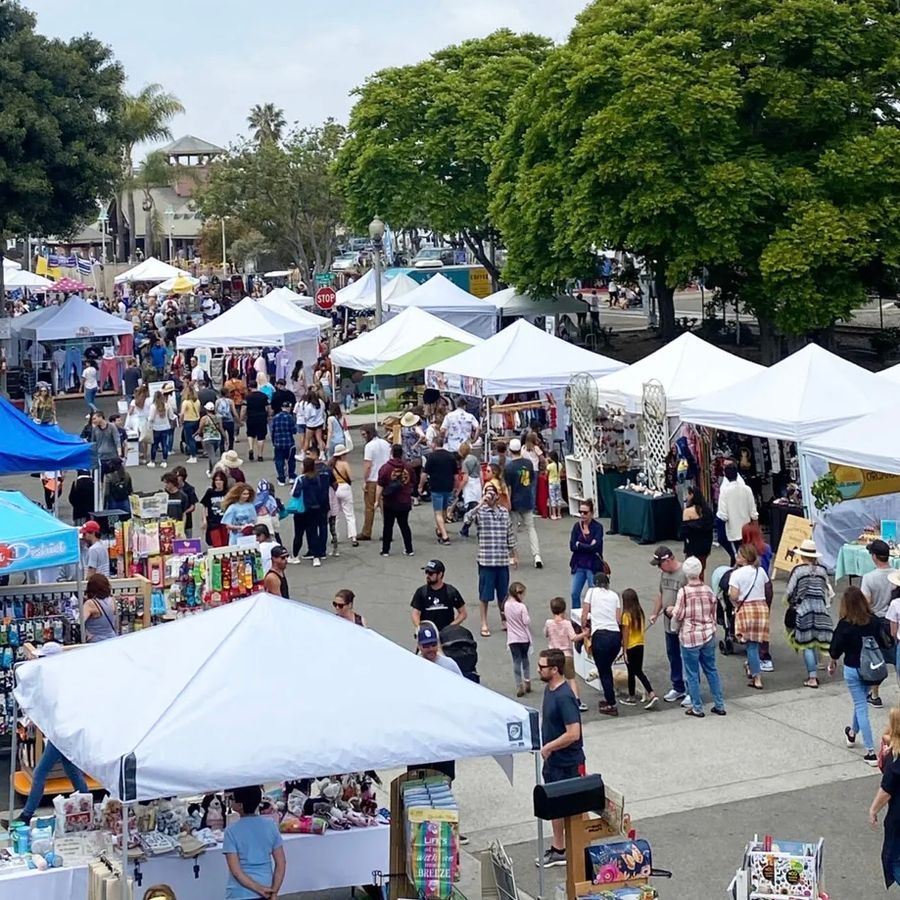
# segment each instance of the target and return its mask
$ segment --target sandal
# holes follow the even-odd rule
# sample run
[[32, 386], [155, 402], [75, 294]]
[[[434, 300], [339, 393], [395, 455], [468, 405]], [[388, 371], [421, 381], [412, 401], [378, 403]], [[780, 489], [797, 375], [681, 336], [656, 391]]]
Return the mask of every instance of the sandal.
[[483, 627], [480, 633], [482, 637], [490, 637], [491, 635], [489, 628]]
[[803, 682], [803, 686], [812, 689], [819, 689], [819, 684], [817, 679], [808, 679], [807, 681]]
[[759, 690], [763, 690], [763, 685], [760, 679], [754, 678], [749, 681], [748, 686], [753, 689]]
[[685, 710], [685, 715], [693, 717], [701, 718], [705, 717], [705, 713], [701, 711], [698, 712], [691, 707]]

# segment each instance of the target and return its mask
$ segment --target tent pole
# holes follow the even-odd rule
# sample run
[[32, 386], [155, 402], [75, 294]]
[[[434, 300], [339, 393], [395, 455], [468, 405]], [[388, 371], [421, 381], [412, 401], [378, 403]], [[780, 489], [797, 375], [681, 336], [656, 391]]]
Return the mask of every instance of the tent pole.
[[[545, 887], [544, 869], [542, 864], [544, 853], [543, 826], [543, 820], [537, 817], [537, 836], [538, 858], [541, 863], [538, 867], [539, 885], [538, 900], [543, 900]], [[533, 752], [534, 763], [535, 767], [535, 786], [539, 786], [542, 782], [542, 775], [541, 770], [542, 758], [540, 752]]]
[[97, 463], [97, 468], [93, 469], [94, 483], [94, 498], [95, 510], [101, 509], [101, 476], [100, 461], [98, 458]]
[[128, 894], [128, 844], [129, 840], [128, 823], [128, 808], [127, 804], [123, 799], [122, 804], [122, 868], [120, 878], [120, 887], [119, 900], [131, 900]]
[[372, 387], [374, 402], [374, 426], [377, 432], [378, 420], [378, 403], [377, 382], [377, 378], [373, 376]]
[[83, 572], [80, 560], [76, 565], [76, 589], [78, 601], [79, 617], [81, 636], [81, 643], [86, 643], [85, 623], [84, 612], [84, 597]]
[[12, 716], [11, 751], [10, 762], [8, 820], [7, 832], [10, 836], [14, 815], [15, 791], [15, 777], [17, 766], [18, 740], [17, 728], [18, 710], [18, 705], [13, 693], [12, 698]]
[[491, 432], [490, 413], [490, 396], [484, 396], [485, 408], [485, 420], [484, 439], [483, 443], [484, 447], [484, 463], [490, 463], [490, 436]]

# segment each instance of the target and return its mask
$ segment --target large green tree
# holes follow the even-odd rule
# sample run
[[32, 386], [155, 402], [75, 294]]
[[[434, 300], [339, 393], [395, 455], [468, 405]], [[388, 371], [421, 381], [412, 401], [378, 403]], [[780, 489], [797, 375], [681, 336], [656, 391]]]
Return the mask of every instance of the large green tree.
[[896, 100], [900, 57], [898, 5], [887, 0], [598, 0], [582, 12], [566, 46], [559, 48], [514, 99], [492, 172], [493, 214], [502, 229], [509, 253], [508, 277], [524, 289], [548, 288], [591, 271], [596, 248], [622, 248], [642, 255], [655, 273], [664, 335], [674, 332], [673, 288], [705, 265], [719, 285], [759, 317], [765, 335], [803, 333], [830, 326], [862, 303], [869, 271], [897, 265], [900, 254], [900, 138]]
[[445, 234], [459, 234], [479, 261], [496, 275], [484, 242], [496, 235], [488, 211], [488, 179], [494, 145], [502, 130], [510, 97], [536, 70], [552, 47], [548, 38], [502, 30], [485, 37], [448, 47], [421, 64], [381, 70], [355, 91], [358, 98], [350, 116], [350, 136], [341, 153], [338, 169], [350, 224], [362, 230], [377, 212], [396, 229], [425, 226]]
[[196, 197], [203, 216], [219, 220], [231, 215], [246, 228], [259, 233], [275, 251], [307, 273], [313, 268], [323, 272], [330, 266], [336, 246], [336, 225], [341, 220], [342, 204], [335, 185], [334, 163], [344, 137], [344, 128], [331, 120], [319, 127], [298, 130], [289, 134], [280, 145], [272, 141], [245, 143], [232, 149], [227, 156], [213, 164], [208, 183]]

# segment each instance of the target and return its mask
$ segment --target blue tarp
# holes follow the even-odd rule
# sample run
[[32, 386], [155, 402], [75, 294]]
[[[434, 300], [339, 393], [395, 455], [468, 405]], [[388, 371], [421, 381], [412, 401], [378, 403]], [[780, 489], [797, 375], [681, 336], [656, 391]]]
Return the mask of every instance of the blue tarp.
[[0, 495], [0, 573], [4, 575], [41, 568], [77, 563], [80, 557], [78, 528], [62, 523], [18, 491], [2, 491]]
[[49, 470], [91, 469], [93, 465], [93, 447], [79, 437], [65, 433], [56, 425], [39, 425], [21, 412], [5, 399], [0, 398], [0, 474], [27, 473]]

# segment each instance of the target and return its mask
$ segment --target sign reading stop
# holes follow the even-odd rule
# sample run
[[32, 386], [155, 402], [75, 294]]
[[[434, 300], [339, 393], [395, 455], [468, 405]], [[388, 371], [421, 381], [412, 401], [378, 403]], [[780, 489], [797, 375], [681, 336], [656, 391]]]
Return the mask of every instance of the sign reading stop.
[[337, 295], [334, 289], [328, 286], [324, 286], [317, 289], [315, 293], [315, 304], [321, 309], [328, 310], [334, 307]]

